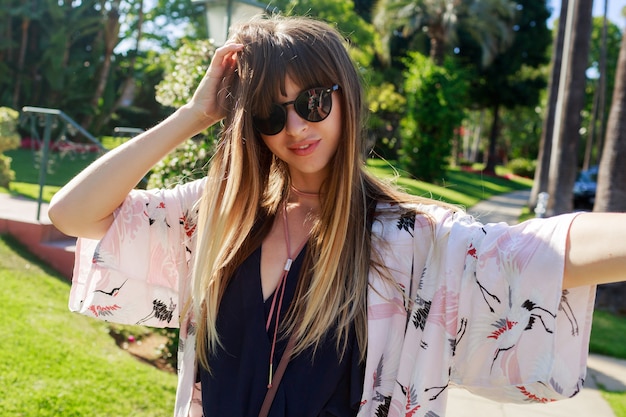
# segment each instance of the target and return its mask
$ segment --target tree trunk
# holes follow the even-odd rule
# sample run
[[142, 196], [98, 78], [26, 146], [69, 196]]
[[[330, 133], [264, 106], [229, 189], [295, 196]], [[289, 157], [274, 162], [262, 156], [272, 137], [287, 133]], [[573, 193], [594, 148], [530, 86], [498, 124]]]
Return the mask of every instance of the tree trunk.
[[19, 99], [21, 91], [21, 85], [24, 69], [29, 30], [31, 19], [25, 14], [22, 19], [21, 32], [20, 46], [17, 64], [17, 71], [15, 79], [15, 85], [14, 87], [12, 105], [15, 110], [20, 107], [20, 101]]
[[600, 75], [599, 84], [598, 111], [599, 127], [597, 135], [598, 140], [597, 143], [597, 151], [596, 161], [600, 161], [604, 145], [605, 133], [605, 127], [606, 119], [605, 115], [606, 99], [606, 83], [607, 79], [606, 75], [607, 61], [607, 34], [608, 26], [607, 15], [608, 7], [607, 0], [605, 0], [604, 7], [604, 16], [602, 38], [602, 47], [599, 67]]
[[626, 171], [623, 166], [626, 159], [626, 33], [623, 33], [622, 38], [612, 102], [607, 128], [605, 144], [599, 170], [598, 186], [594, 211], [606, 212], [610, 211], [626, 212]]
[[500, 105], [496, 104], [493, 108], [493, 120], [490, 132], [489, 139], [489, 144], [487, 164], [486, 163], [485, 172], [488, 173], [495, 173], [495, 168], [497, 164], [498, 160], [496, 151], [497, 149], [497, 140], [499, 135], [500, 125], [500, 118], [499, 111]]
[[131, 105], [134, 99], [136, 87], [135, 84], [135, 65], [137, 57], [139, 54], [140, 43], [143, 35], [144, 9], [144, 1], [142, 0], [139, 3], [136, 44], [134, 52], [131, 56], [129, 63], [129, 71], [127, 76], [124, 81], [118, 98], [112, 107], [105, 116], [100, 119], [96, 124], [96, 131], [100, 130], [111, 118], [114, 113], [121, 107], [127, 106]]
[[[605, 211], [613, 211], [626, 212], [626, 171], [623, 166], [626, 156], [626, 31], [622, 37], [611, 109], [608, 120], [605, 144], [599, 169], [598, 187], [594, 211], [598, 212]], [[598, 286], [596, 305], [599, 309], [607, 310], [622, 315], [626, 314], [626, 283], [616, 283]]]
[[[580, 0], [568, 4], [568, 26], [564, 39], [564, 66], [561, 72], [561, 79], [559, 83], [559, 100], [562, 104], [555, 114], [555, 127], [550, 167], [548, 192], [550, 196], [547, 215], [556, 215], [573, 211], [572, 191], [578, 168], [579, 131], [581, 124], [581, 112], [584, 107], [584, 97], [586, 81], [586, 73], [592, 23], [592, 10], [593, 0]], [[567, 30], [571, 30], [571, 36], [568, 36]]]
[[552, 66], [548, 91], [549, 91], [548, 104], [543, 122], [543, 126], [537, 159], [537, 165], [528, 206], [533, 210], [536, 206], [539, 193], [543, 192], [547, 192], [549, 184], [549, 176], [551, 153], [553, 138], [554, 121], [559, 87], [559, 83], [562, 63], [563, 45], [567, 18], [568, 0], [562, 0], [557, 35], [554, 40], [552, 58]]
[[473, 142], [472, 146], [469, 160], [473, 163], [477, 162], [478, 155], [479, 151], [480, 142], [485, 115], [485, 109], [481, 109], [480, 114], [479, 124], [475, 128], [473, 134]]
[[428, 34], [430, 42], [430, 57], [436, 65], [440, 66], [443, 65], [445, 54], [445, 28], [440, 25], [433, 25], [428, 27]]
[[105, 50], [102, 65], [99, 72], [98, 82], [91, 100], [90, 106], [93, 113], [85, 117], [81, 124], [83, 128], [88, 129], [92, 122], [94, 115], [97, 110], [99, 101], [104, 93], [109, 77], [113, 53], [115, 47], [119, 41], [120, 19], [119, 7], [121, 0], [116, 0], [111, 3], [111, 7], [106, 16], [106, 20], [104, 24], [104, 40]]

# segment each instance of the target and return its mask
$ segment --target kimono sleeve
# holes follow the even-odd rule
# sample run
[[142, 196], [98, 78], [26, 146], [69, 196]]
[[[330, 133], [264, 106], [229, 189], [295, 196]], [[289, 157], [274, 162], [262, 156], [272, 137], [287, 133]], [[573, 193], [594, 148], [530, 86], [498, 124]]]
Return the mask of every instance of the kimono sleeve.
[[156, 327], [177, 327], [181, 305], [189, 277], [191, 253], [193, 249], [195, 205], [202, 192], [204, 181], [199, 180], [167, 190], [133, 190], [114, 214], [114, 221], [101, 241], [78, 238], [69, 305], [70, 310], [100, 319], [125, 324], [138, 324]]
[[549, 402], [573, 396], [581, 390], [586, 374], [586, 364], [595, 293], [593, 286], [562, 289], [566, 240], [570, 225], [575, 215], [565, 215], [547, 219], [534, 219], [515, 226], [509, 226], [503, 223], [484, 225], [471, 221], [459, 222], [450, 229], [448, 254], [455, 254], [456, 259], [450, 258], [447, 263], [446, 276], [462, 276], [459, 292], [456, 339], [453, 343], [453, 357], [450, 372], [451, 381], [477, 394], [500, 401], [515, 402]]

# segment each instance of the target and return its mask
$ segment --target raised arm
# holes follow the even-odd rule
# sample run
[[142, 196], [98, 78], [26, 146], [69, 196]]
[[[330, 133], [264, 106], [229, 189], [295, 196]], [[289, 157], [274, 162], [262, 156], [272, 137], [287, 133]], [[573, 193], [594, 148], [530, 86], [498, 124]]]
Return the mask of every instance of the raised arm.
[[177, 110], [168, 118], [154, 127], [104, 155], [75, 177], [57, 193], [53, 197], [47, 214], [59, 230], [69, 235], [98, 239], [102, 237], [113, 221], [113, 212], [147, 172], [158, 162], [182, 142], [212, 125], [222, 119], [225, 114], [221, 92], [233, 74], [237, 52], [244, 47], [239, 44], [227, 44], [216, 51], [208, 70], [189, 103]]
[[564, 289], [583, 285], [590, 285], [622, 281], [626, 281], [626, 213], [584, 213], [577, 216], [572, 223], [569, 233], [565, 263], [564, 280]]

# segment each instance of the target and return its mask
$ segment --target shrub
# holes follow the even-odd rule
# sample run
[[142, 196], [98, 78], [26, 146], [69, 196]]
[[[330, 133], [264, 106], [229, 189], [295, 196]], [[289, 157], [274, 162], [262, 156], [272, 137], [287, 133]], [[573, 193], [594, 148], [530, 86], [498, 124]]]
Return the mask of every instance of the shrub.
[[5, 151], [18, 148], [20, 145], [20, 137], [17, 131], [17, 126], [19, 117], [19, 113], [12, 109], [5, 107], [0, 107], [0, 187], [8, 188], [9, 184], [14, 178], [15, 174], [10, 168], [11, 158], [2, 154]]
[[204, 75], [212, 57], [215, 51], [215, 47], [210, 41], [204, 40], [199, 40], [191, 42], [186, 42], [178, 49], [173, 56], [170, 52], [161, 55], [161, 59], [164, 63], [166, 69], [163, 80], [156, 87], [156, 100], [162, 105], [176, 108], [188, 103], [194, 92]]
[[[166, 68], [164, 78], [157, 88], [157, 101], [165, 106], [178, 107], [188, 103], [205, 73], [216, 47], [210, 41], [200, 40], [191, 42], [185, 42], [173, 56], [168, 53], [161, 56]], [[219, 127], [213, 127], [206, 133], [192, 139], [187, 140], [154, 167], [151, 172], [148, 183], [147, 188], [169, 188], [175, 185], [203, 177], [206, 173], [205, 168], [213, 153], [213, 146]]]
[[517, 158], [509, 161], [506, 167], [514, 174], [520, 176], [530, 178], [534, 178], [534, 175], [536, 167], [536, 161], [524, 158]]
[[453, 67], [450, 60], [442, 66], [436, 65], [432, 60], [417, 53], [412, 53], [406, 63], [405, 93], [407, 97], [407, 108], [406, 115], [401, 122], [402, 150], [399, 160], [402, 166], [415, 177], [426, 182], [436, 182], [443, 177], [451, 153], [454, 131], [463, 121], [463, 105], [466, 99], [467, 84], [462, 71]]
[[184, 183], [201, 178], [206, 175], [206, 167], [213, 153], [213, 140], [207, 140], [189, 139], [154, 166], [149, 177], [147, 188], [170, 188], [178, 184]]

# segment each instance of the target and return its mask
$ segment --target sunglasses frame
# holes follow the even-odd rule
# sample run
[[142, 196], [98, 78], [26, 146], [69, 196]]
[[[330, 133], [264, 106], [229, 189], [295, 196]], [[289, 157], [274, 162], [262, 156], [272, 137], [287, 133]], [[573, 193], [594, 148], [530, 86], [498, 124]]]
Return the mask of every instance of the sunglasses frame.
[[[287, 119], [287, 111], [286, 107], [289, 105], [294, 105], [294, 109], [299, 116], [306, 121], [315, 123], [323, 121], [329, 116], [332, 109], [332, 93], [339, 90], [340, 88], [339, 84], [335, 84], [330, 87], [317, 87], [305, 89], [299, 93], [295, 99], [284, 103], [274, 103], [272, 111], [267, 119], [259, 119], [253, 116], [253, 124], [256, 130], [260, 133], [267, 136], [274, 136], [281, 132], [285, 127]], [[299, 109], [295, 104], [301, 97], [304, 94], [312, 90], [321, 90], [318, 96], [322, 96], [324, 94], [329, 94], [330, 102], [329, 110], [326, 115], [318, 120], [309, 120], [307, 116], [300, 113]], [[275, 113], [277, 108], [279, 108], [282, 116], [282, 121], [280, 129], [276, 131], [272, 130], [273, 133], [267, 133], [259, 128], [259, 122], [265, 123], [270, 120]]]

